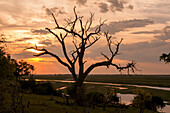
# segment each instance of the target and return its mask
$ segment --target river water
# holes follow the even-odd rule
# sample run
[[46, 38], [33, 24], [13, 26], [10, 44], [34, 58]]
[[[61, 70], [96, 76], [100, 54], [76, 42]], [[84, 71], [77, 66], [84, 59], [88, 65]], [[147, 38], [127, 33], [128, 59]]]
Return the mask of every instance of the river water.
[[[115, 86], [123, 86], [124, 85], [138, 87], [143, 87], [152, 89], [156, 89], [170, 91], [170, 88], [164, 87], [157, 87], [153, 86], [139, 85], [123, 84], [119, 84], [109, 83], [95, 82], [85, 82], [83, 83], [90, 84], [104, 85]], [[74, 83], [74, 81], [62, 80], [52, 80], [40, 79], [36, 79], [36, 81], [43, 81], [56, 82], [72, 83]], [[114, 87], [117, 88], [121, 89], [122, 88], [123, 90], [124, 87]], [[26, 78], [25, 80], [27, 80]]]

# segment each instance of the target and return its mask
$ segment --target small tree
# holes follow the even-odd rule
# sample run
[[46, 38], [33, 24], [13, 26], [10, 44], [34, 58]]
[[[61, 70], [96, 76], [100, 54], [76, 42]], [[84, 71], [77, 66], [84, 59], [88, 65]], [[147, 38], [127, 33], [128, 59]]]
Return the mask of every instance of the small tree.
[[[50, 29], [48, 28], [45, 29], [47, 30], [54, 35], [61, 45], [63, 51], [64, 57], [65, 57], [67, 61], [65, 61], [59, 56], [45, 49], [40, 49], [36, 47], [31, 47], [27, 49], [34, 49], [38, 51], [43, 51], [40, 53], [33, 56], [41, 56], [47, 54], [52, 56], [56, 58], [59, 63], [68, 68], [68, 69], [72, 75], [76, 84], [75, 86], [76, 92], [75, 91], [76, 97], [75, 99], [78, 104], [82, 104], [83, 98], [83, 83], [85, 79], [93, 69], [97, 67], [105, 66], [107, 67], [112, 66], [116, 67], [117, 70], [121, 71], [125, 69], [129, 70], [130, 68], [134, 73], [135, 66], [135, 62], [133, 61], [125, 66], [123, 67], [114, 63], [113, 62], [114, 57], [118, 54], [120, 45], [123, 39], [122, 39], [118, 42], [117, 40], [115, 43], [111, 40], [113, 36], [109, 36], [108, 32], [105, 32], [104, 35], [101, 33], [101, 28], [104, 24], [105, 21], [101, 22], [100, 20], [100, 24], [93, 30], [91, 29], [93, 21], [94, 14], [91, 13], [90, 17], [85, 23], [84, 25], [83, 20], [83, 16], [79, 17], [76, 12], [75, 7], [74, 8], [74, 12], [75, 18], [73, 21], [69, 19], [67, 20], [67, 24], [63, 27], [59, 24], [54, 15], [53, 13], [52, 15], [53, 17], [56, 25], [55, 29], [61, 31], [61, 30], [66, 33], [60, 33], [60, 35], [57, 34]], [[109, 50], [111, 55], [110, 57], [102, 53], [100, 54], [103, 55], [106, 60], [97, 62], [93, 64], [91, 64], [86, 70], [85, 67], [85, 63], [88, 62], [84, 60], [85, 52], [88, 48], [92, 47], [103, 35], [106, 39], [108, 47]], [[75, 49], [70, 52], [70, 56], [68, 53], [66, 47], [65, 39], [66, 39], [68, 35], [71, 35], [73, 38], [72, 42]], [[78, 67], [79, 69], [77, 74], [76, 72], [76, 64], [78, 61]], [[116, 47], [114, 52], [112, 48], [112, 47], [113, 43]]]
[[134, 98], [133, 103], [133, 105], [137, 108], [139, 109], [139, 113], [144, 113], [144, 108], [145, 110], [147, 106], [147, 102], [148, 102], [152, 100], [152, 95], [150, 93], [146, 92], [145, 91], [141, 89], [137, 89], [136, 94], [138, 95]]
[[20, 77], [23, 76], [28, 76], [32, 74], [32, 73], [35, 69], [33, 65], [29, 64], [26, 62], [22, 60], [18, 62], [16, 61], [15, 60], [16, 67], [16, 71], [15, 69], [14, 75], [18, 81], [18, 78], [20, 81]]

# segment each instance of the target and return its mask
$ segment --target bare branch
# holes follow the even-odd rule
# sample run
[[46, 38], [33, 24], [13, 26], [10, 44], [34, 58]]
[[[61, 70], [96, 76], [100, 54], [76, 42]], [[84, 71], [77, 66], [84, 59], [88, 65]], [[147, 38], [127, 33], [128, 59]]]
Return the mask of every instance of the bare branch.
[[59, 25], [53, 13], [52, 14], [53, 17], [57, 27], [59, 27]]
[[[98, 36], [95, 40], [85, 47], [85, 49], [89, 48], [91, 46], [101, 38], [99, 37]], [[81, 46], [80, 44], [78, 49], [77, 46], [75, 51], [72, 51], [72, 54], [76, 53], [81, 47]], [[75, 46], [75, 43], [74, 44]]]
[[32, 47], [30, 47], [26, 49], [34, 49], [38, 51], [42, 51], [43, 52], [35, 55], [33, 56], [38, 56], [36, 57], [43, 55], [48, 54], [56, 58], [58, 61], [59, 62], [63, 65], [66, 66], [70, 71], [71, 68], [68, 64], [61, 60], [61, 58], [54, 54], [50, 52], [49, 52], [45, 49], [40, 49]]
[[[94, 15], [93, 13], [90, 13], [91, 15], [90, 18], [86, 21], [86, 24], [85, 24], [85, 33], [87, 37], [87, 33], [91, 27], [93, 21]], [[89, 25], [88, 24], [89, 24]], [[87, 25], [88, 25], [88, 26]]]
[[76, 12], [76, 7], [74, 7], [75, 20], [73, 21], [73, 25], [72, 25], [71, 30], [73, 33], [75, 26], [75, 25], [78, 19]]
[[100, 24], [95, 30], [95, 32], [93, 32], [88, 35], [87, 36], [85, 40], [86, 40], [92, 36], [92, 35], [96, 35], [100, 33], [101, 29], [101, 28], [104, 24], [106, 20], [101, 23]]
[[47, 30], [51, 33], [57, 38], [60, 43], [62, 42], [58, 35], [56, 34], [48, 28], [44, 28]]
[[79, 19], [81, 28], [82, 35], [81, 35], [83, 39], [84, 32], [83, 23], [82, 24], [82, 19]]
[[120, 71], [125, 70], [123, 69], [127, 69], [128, 75], [129, 73], [130, 68], [131, 70], [134, 74], [135, 70], [139, 71], [136, 67], [136, 63], [137, 62], [133, 61], [132, 62], [127, 64], [126, 66], [122, 67], [112, 63], [110, 64], [115, 67]]
[[107, 60], [110, 60], [105, 54], [101, 53]]

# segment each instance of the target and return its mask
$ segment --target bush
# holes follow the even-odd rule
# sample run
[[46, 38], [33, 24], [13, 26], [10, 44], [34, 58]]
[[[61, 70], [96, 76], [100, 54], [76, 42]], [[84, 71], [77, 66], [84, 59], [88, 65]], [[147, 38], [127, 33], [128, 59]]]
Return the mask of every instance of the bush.
[[157, 112], [157, 109], [161, 108], [161, 110], [164, 106], [165, 108], [165, 104], [162, 98], [157, 96], [152, 96], [152, 97], [151, 101], [147, 101], [146, 104], [146, 109], [152, 110], [156, 112]]
[[54, 95], [56, 92], [56, 90], [55, 90], [50, 82], [46, 82], [48, 83], [41, 83], [37, 84], [35, 90], [35, 94], [46, 95]]
[[157, 112], [158, 107], [159, 108], [163, 109], [161, 108], [165, 107], [165, 103], [164, 103], [162, 98], [161, 97], [150, 95], [152, 94], [144, 91], [145, 90], [139, 89], [137, 91], [137, 95], [134, 99], [133, 101], [133, 105], [138, 108], [139, 108], [140, 112], [141, 113], [145, 112], [144, 111], [144, 109], [148, 109], [153, 111], [156, 112]]
[[91, 92], [87, 94], [87, 100], [90, 106], [93, 106], [93, 109], [96, 105], [97, 107], [97, 104], [102, 104], [103, 103], [104, 95], [102, 93], [98, 92]]
[[[75, 83], [72, 83], [71, 85], [66, 88], [66, 91], [68, 95], [70, 95], [71, 98], [76, 98], [76, 89], [77, 91], [76, 87], [77, 88]], [[81, 93], [82, 91], [82, 95], [83, 97], [85, 93], [85, 89], [86, 89], [84, 84], [83, 84], [82, 89]]]
[[77, 84], [74, 83], [70, 85], [71, 86], [66, 87], [66, 91], [68, 95], [70, 95], [71, 98], [75, 98], [76, 94], [76, 89], [75, 85]]
[[19, 81], [19, 84], [20, 82], [22, 92], [26, 93], [24, 92], [29, 91], [30, 93], [34, 93], [35, 92], [35, 88], [36, 86], [35, 81]]

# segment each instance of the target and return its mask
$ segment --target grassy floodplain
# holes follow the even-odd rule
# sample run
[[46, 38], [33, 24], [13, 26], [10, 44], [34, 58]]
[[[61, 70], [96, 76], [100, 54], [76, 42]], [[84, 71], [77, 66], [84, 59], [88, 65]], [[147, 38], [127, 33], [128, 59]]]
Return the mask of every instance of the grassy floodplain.
[[[87, 77], [85, 81], [93, 82], [97, 82], [112, 83], [127, 84], [144, 85], [154, 86], [163, 87], [170, 87], [170, 75], [130, 75], [132, 76], [128, 75], [91, 75], [87, 76]], [[60, 75], [34, 75], [34, 78], [37, 79], [56, 80], [73, 80], [71, 75], [67, 74], [61, 75], [63, 74], [58, 74]], [[29, 78], [27, 77], [22, 77], [25, 78]]]
[[[85, 81], [92, 82], [110, 83], [123, 84], [125, 85], [120, 86], [122, 87], [129, 88], [127, 89], [117, 89], [117, 92], [122, 93], [128, 93], [130, 94], [135, 93], [136, 87], [132, 86], [127, 86], [126, 84], [143, 85], [153, 86], [162, 87], [169, 87], [170, 89], [170, 76], [168, 75], [130, 75], [132, 76], [126, 75], [88, 75]], [[67, 74], [63, 75], [35, 75], [34, 78], [37, 79], [55, 80], [73, 80], [71, 75]], [[167, 100], [169, 104], [170, 102], [170, 91], [161, 90], [155, 89], [145, 88], [141, 88], [147, 91], [152, 93], [153, 95], [162, 97], [166, 102]], [[108, 87], [114, 87], [112, 86], [100, 85], [86, 84], [86, 86], [87, 92], [94, 91], [98, 91], [104, 93], [107, 91]], [[69, 83], [54, 82], [53, 84], [55, 88], [59, 88], [64, 86], [68, 86], [71, 84]], [[25, 78], [29, 78], [27, 77], [22, 77]], [[116, 85], [115, 87], [117, 87]]]

